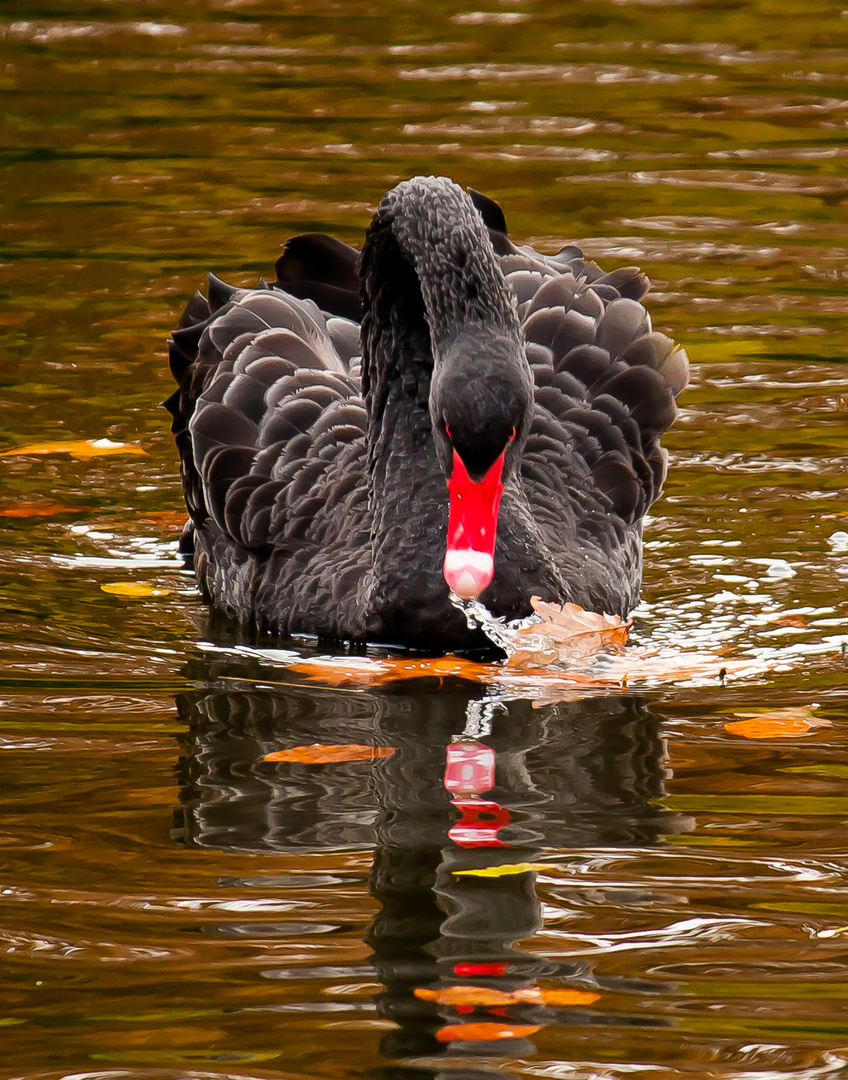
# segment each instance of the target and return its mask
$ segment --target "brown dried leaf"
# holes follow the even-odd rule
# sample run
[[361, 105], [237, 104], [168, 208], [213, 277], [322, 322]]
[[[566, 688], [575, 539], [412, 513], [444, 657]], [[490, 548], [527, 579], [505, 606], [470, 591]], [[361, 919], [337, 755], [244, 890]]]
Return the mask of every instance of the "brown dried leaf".
[[567, 603], [560, 605], [543, 601], [535, 596], [530, 599], [535, 612], [542, 619], [542, 623], [534, 623], [519, 630], [516, 635], [522, 644], [527, 641], [528, 645], [511, 654], [506, 666], [526, 669], [530, 661], [535, 666], [545, 666], [556, 660], [560, 662], [586, 659], [603, 651], [618, 650], [626, 643], [631, 623], [624, 623], [620, 617], [590, 612], [575, 604]]
[[560, 657], [558, 650], [542, 647], [533, 649], [527, 648], [519, 648], [510, 653], [506, 666], [516, 670], [529, 671], [547, 667], [557, 662]]

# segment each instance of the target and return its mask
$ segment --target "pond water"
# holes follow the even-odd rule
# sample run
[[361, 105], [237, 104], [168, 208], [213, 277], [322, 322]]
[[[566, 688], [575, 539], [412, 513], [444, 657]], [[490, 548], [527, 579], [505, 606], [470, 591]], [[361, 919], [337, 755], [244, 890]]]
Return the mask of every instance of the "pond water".
[[[2, 218], [0, 225], [0, 579], [3, 591], [0, 738], [0, 1071], [4, 1078], [446, 1078], [811, 1078], [848, 1076], [848, 721], [845, 660], [848, 547], [846, 384], [848, 285], [848, 13], [839, 2], [782, 0], [421, 3], [237, 0], [5, 0], [0, 11]], [[309, 642], [256, 650], [210, 619], [176, 553], [182, 501], [163, 399], [171, 392], [163, 342], [182, 305], [210, 269], [241, 285], [269, 271], [287, 235], [315, 227], [357, 244], [377, 199], [402, 176], [443, 172], [502, 201], [513, 236], [551, 249], [574, 240], [606, 267], [641, 264], [653, 279], [653, 323], [686, 344], [694, 374], [670, 438], [671, 478], [646, 532], [646, 579], [636, 636], [677, 649], [708, 647], [752, 663], [752, 675], [595, 695], [467, 680], [437, 669], [387, 681], [375, 652], [344, 673], [308, 670]], [[263, 762], [265, 754], [315, 744], [381, 747], [361, 760]]]

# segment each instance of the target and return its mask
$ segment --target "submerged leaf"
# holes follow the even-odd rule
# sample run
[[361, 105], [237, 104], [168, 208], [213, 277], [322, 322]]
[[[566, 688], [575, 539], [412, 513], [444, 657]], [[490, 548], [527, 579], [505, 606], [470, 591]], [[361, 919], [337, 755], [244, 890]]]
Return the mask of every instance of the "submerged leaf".
[[99, 456], [122, 454], [133, 455], [146, 455], [146, 451], [138, 445], [114, 441], [105, 438], [96, 440], [46, 441], [16, 447], [0, 453], [0, 457], [43, 455], [58, 453], [67, 453], [76, 458], [84, 460]]
[[319, 764], [375, 760], [392, 756], [395, 752], [395, 748], [363, 745], [357, 744], [327, 745], [315, 743], [270, 753], [264, 756], [263, 761], [311, 764]]
[[777, 771], [797, 774], [819, 776], [827, 778], [844, 780], [848, 779], [848, 765], [833, 763], [822, 763], [822, 764], [798, 766], [792, 766], [780, 769]]

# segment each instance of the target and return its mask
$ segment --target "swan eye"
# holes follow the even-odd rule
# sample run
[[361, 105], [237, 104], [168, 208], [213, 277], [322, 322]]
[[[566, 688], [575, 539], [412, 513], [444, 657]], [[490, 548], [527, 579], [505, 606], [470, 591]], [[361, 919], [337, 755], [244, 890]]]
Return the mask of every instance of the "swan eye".
[[444, 427], [444, 428], [446, 436], [450, 439], [452, 439], [452, 438], [449, 425], [446, 421]]
[[516, 431], [515, 427], [513, 427], [511, 432], [508, 437], [509, 442], [513, 441], [516, 435]]

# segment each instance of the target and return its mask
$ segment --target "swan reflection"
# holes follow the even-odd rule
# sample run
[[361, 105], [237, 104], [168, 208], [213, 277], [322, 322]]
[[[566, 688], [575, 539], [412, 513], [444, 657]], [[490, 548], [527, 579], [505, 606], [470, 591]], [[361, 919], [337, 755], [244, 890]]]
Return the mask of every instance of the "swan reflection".
[[[532, 939], [544, 922], [539, 885], [590, 849], [652, 846], [687, 823], [661, 806], [666, 763], [660, 716], [638, 697], [599, 698], [534, 707], [528, 700], [494, 700], [461, 684], [432, 693], [423, 686], [350, 694], [293, 684], [263, 688], [248, 676], [223, 678], [224, 662], [203, 687], [178, 699], [186, 725], [180, 806], [175, 815], [175, 838], [188, 845], [242, 851], [317, 854], [371, 851], [369, 890], [380, 906], [364, 938], [372, 956], [356, 973], [382, 985], [372, 1005], [381, 1021], [380, 1052], [432, 1075], [455, 1071], [456, 1060], [524, 1057], [537, 1053], [534, 1038], [549, 1025], [640, 1022], [593, 1009], [606, 988], [589, 958], [559, 960], [534, 949]], [[389, 756], [321, 764], [263, 761], [267, 753], [315, 744], [384, 747]]]

